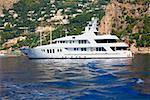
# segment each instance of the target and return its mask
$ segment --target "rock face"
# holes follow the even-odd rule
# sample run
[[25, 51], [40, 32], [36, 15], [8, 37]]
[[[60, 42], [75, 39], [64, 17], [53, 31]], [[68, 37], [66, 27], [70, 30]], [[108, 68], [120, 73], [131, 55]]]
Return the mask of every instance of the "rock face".
[[135, 19], [139, 19], [138, 20], [135, 24], [134, 22], [132, 33], [135, 33], [139, 31], [139, 29], [143, 27], [144, 25], [143, 26], [143, 22], [142, 18], [143, 19], [145, 15], [150, 15], [150, 7], [148, 3], [146, 4], [139, 2], [141, 3], [131, 3], [130, 0], [112, 0], [107, 6], [105, 11], [105, 15], [102, 19], [100, 23], [101, 23], [100, 26], [100, 32], [103, 34], [109, 34], [113, 32], [113, 30], [118, 31], [125, 30], [128, 26], [129, 24], [133, 24], [128, 22], [129, 18]]
[[26, 39], [26, 37], [25, 37], [19, 36], [21, 37], [16, 37], [18, 38], [11, 39], [2, 45], [2, 47], [7, 48], [9, 48], [14, 45], [18, 43], [18, 42]]
[[13, 7], [13, 4], [19, 1], [20, 0], [0, 0], [0, 14], [2, 14], [2, 11], [5, 7], [5, 9], [9, 9]]

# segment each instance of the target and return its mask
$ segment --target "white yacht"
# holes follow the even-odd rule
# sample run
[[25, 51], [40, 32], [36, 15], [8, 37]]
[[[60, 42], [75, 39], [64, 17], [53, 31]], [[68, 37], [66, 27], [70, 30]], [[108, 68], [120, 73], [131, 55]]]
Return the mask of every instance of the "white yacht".
[[65, 58], [73, 59], [98, 58], [128, 58], [133, 57], [132, 52], [128, 50], [128, 44], [121, 42], [120, 41], [118, 37], [114, 35], [102, 35], [98, 34], [98, 30], [97, 32], [98, 26], [97, 19], [93, 18], [92, 17], [91, 23], [90, 21], [86, 27], [85, 26], [85, 31], [80, 35], [67, 36], [55, 39], [56, 40], [53, 40], [51, 44], [38, 46], [34, 48], [21, 48], [21, 50], [28, 58], [39, 59], [67, 59]]

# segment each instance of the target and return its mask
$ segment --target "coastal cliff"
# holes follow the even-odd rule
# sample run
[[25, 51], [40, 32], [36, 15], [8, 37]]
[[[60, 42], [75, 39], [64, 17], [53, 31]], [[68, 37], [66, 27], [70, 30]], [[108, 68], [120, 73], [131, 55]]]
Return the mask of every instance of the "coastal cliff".
[[16, 3], [20, 0], [0, 0], [0, 14], [1, 14], [4, 12], [1, 10], [6, 9], [7, 10], [13, 7], [14, 3]]
[[122, 31], [127, 30], [127, 33], [138, 33], [144, 26], [144, 17], [146, 16], [150, 16], [150, 7], [149, 3], [144, 2], [144, 0], [139, 1], [135, 2], [132, 2], [135, 0], [111, 0], [111, 2], [106, 6], [105, 15], [102, 19], [100, 23], [100, 32], [103, 34], [109, 34], [118, 31]]

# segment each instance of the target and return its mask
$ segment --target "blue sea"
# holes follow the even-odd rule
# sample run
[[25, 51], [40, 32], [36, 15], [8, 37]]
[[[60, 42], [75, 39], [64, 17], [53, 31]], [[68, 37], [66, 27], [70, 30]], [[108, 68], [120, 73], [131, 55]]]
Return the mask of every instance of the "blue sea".
[[25, 57], [1, 57], [0, 60], [0, 100], [150, 100], [150, 55], [135, 55], [134, 59], [129, 58], [119, 59], [46, 59], [30, 60]]

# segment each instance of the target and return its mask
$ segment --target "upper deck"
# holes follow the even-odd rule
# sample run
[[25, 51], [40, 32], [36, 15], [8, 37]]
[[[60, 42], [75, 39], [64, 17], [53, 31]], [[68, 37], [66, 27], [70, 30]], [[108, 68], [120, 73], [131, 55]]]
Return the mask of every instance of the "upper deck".
[[79, 44], [83, 42], [83, 43], [87, 44], [86, 43], [94, 44], [99, 43], [114, 43], [118, 41], [119, 39], [117, 36], [113, 35], [103, 35], [97, 34], [98, 32], [98, 26], [97, 19], [92, 19], [91, 23], [90, 21], [89, 23], [85, 28], [85, 32], [84, 30], [83, 34], [79, 35], [67, 36], [55, 39], [55, 40], [52, 41], [55, 43], [59, 43], [59, 44], [63, 43], [61, 44], [68, 43], [66, 44], [71, 43], [79, 43]]

